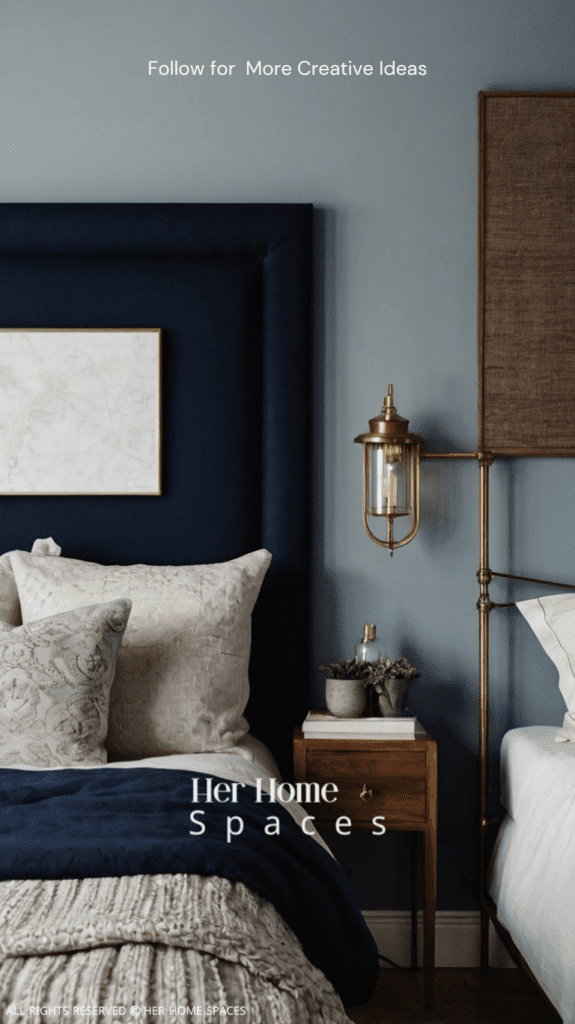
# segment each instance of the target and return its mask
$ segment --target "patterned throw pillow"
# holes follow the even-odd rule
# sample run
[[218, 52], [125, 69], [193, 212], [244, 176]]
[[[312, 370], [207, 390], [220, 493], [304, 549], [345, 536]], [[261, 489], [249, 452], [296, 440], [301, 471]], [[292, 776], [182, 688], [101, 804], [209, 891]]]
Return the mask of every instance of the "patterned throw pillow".
[[0, 634], [0, 764], [4, 766], [23, 763], [40, 767], [71, 766], [88, 763], [97, 764], [106, 763], [106, 741], [109, 697], [117, 658], [132, 603], [126, 599], [84, 607], [29, 623]]
[[107, 747], [110, 759], [135, 759], [158, 755], [224, 750], [240, 741], [249, 728], [243, 714], [249, 695], [248, 667], [251, 641], [251, 614], [272, 555], [263, 549], [227, 562], [193, 566], [104, 566], [70, 559], [17, 551], [10, 553], [11, 568], [17, 585], [24, 622], [63, 611], [91, 601], [103, 601], [126, 595], [133, 605], [111, 693]]

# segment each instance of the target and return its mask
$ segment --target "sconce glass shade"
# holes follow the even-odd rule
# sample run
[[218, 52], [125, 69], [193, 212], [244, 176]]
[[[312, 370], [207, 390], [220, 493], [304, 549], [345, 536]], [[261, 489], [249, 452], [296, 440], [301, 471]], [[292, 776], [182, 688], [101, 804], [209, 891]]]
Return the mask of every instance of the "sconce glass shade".
[[367, 468], [367, 483], [366, 510], [368, 515], [379, 516], [405, 516], [411, 514], [412, 506], [411, 483], [409, 461], [411, 453], [405, 453], [402, 446], [392, 445], [366, 444]]
[[[420, 459], [423, 440], [419, 435], [407, 432], [408, 421], [399, 415], [393, 404], [393, 385], [389, 385], [387, 394], [380, 414], [369, 421], [370, 432], [357, 436], [354, 441], [363, 445], [364, 486], [363, 491], [363, 517], [365, 530], [375, 542], [387, 548], [393, 553], [394, 548], [407, 544], [418, 532], [420, 517]], [[396, 540], [393, 535], [394, 520], [399, 517], [406, 517], [413, 513], [413, 526], [404, 538]], [[384, 517], [387, 521], [387, 534], [385, 539], [377, 537], [370, 528], [367, 516]]]

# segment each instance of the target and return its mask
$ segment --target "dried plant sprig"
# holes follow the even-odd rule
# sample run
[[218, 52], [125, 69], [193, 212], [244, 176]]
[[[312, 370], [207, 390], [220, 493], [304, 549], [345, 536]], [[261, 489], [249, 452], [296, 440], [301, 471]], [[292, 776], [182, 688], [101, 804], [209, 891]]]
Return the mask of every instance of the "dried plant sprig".
[[358, 679], [363, 681], [367, 684], [374, 685], [385, 677], [402, 678], [409, 681], [420, 676], [420, 672], [403, 657], [393, 661], [386, 657], [381, 657], [376, 662], [370, 663], [353, 659], [330, 663], [325, 666], [320, 666], [321, 670], [327, 673], [329, 678], [340, 679]]
[[325, 666], [320, 666], [320, 670], [326, 672], [329, 678], [340, 679], [357, 679], [362, 680], [367, 677], [367, 663], [363, 661], [359, 661], [352, 659], [331, 663]]
[[419, 670], [408, 662], [406, 658], [402, 657], [393, 661], [388, 658], [382, 657], [375, 662], [367, 665], [367, 671], [366, 675], [369, 682], [374, 686], [385, 678], [400, 678], [410, 682], [415, 678], [421, 676]]

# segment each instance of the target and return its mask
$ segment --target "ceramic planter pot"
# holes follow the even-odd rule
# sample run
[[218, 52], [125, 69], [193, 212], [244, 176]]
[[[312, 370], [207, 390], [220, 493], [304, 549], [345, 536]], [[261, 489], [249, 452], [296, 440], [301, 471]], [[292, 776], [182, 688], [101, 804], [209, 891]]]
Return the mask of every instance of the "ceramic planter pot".
[[344, 718], [348, 717], [353, 718], [362, 716], [366, 705], [366, 690], [361, 680], [353, 679], [328, 679], [326, 681], [326, 689], [325, 696], [327, 709], [335, 716]]
[[383, 717], [402, 717], [404, 713], [403, 709], [405, 697], [409, 687], [409, 681], [402, 678], [398, 678], [386, 676], [384, 680], [385, 691], [382, 693], [378, 693], [378, 701], [380, 712]]

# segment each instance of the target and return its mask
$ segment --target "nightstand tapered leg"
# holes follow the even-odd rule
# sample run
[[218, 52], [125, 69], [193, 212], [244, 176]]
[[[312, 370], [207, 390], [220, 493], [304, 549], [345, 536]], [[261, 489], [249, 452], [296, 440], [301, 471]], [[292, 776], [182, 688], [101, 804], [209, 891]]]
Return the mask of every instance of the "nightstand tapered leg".
[[419, 847], [417, 831], [412, 831], [411, 834], [411, 969], [415, 971], [418, 966], [418, 915], [419, 899], [418, 884], [419, 880], [418, 861]]
[[425, 1003], [426, 1007], [431, 1007], [433, 1003], [435, 957], [435, 929], [436, 907], [437, 870], [436, 865], [436, 850], [437, 840], [436, 829], [433, 824], [425, 833], [424, 874], [425, 891], [424, 896], [423, 931], [423, 958]]

